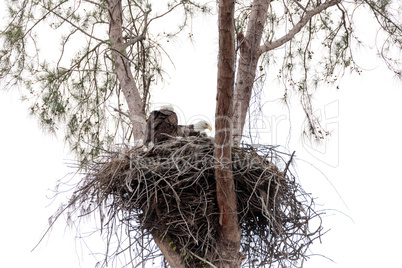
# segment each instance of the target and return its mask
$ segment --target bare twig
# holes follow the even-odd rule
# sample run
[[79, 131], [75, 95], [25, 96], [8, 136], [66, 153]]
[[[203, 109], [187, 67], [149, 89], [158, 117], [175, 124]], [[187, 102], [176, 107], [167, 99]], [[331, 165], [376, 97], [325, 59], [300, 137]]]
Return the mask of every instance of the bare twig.
[[117, 112], [127, 117], [128, 118], [130, 118], [128, 114], [124, 112], [117, 108], [110, 106], [108, 107], [112, 108], [115, 112]]

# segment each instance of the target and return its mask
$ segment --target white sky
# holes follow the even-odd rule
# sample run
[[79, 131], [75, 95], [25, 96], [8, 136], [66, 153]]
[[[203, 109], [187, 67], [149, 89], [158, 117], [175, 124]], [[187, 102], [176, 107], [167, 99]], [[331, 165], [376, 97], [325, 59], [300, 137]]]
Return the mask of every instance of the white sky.
[[[322, 111], [324, 125], [333, 131], [330, 140], [321, 147], [311, 147], [300, 138], [301, 123], [292, 122], [292, 134], [288, 150], [295, 150], [299, 160], [296, 167], [302, 185], [317, 198], [316, 202], [324, 209], [331, 209], [324, 218], [324, 227], [332, 230], [322, 238], [322, 244], [316, 242], [311, 249], [313, 254], [322, 254], [335, 261], [333, 262], [319, 256], [313, 257], [304, 264], [307, 268], [330, 267], [338, 268], [359, 267], [394, 267], [400, 263], [400, 249], [396, 246], [402, 239], [398, 226], [402, 219], [400, 214], [402, 179], [397, 170], [401, 160], [400, 153], [402, 149], [400, 119], [402, 112], [402, 84], [376, 59], [363, 54], [360, 58], [370, 70], [361, 75], [345, 76], [340, 90], [322, 89], [315, 95], [316, 108]], [[3, 192], [0, 196], [1, 213], [0, 234], [2, 245], [0, 267], [94, 267], [96, 261], [81, 240], [74, 240], [75, 232], [66, 227], [62, 219], [53, 231], [35, 251], [31, 252], [46, 228], [48, 217], [54, 213], [62, 199], [49, 206], [51, 192], [57, 181], [73, 170], [66, 167], [71, 158], [60, 137], [44, 135], [33, 118], [28, 118], [26, 106], [20, 102], [18, 92], [0, 92], [0, 118], [1, 126], [0, 137], [2, 152], [0, 156], [0, 176], [3, 181]], [[155, 106], [163, 102], [175, 104], [186, 121], [203, 115], [212, 122], [215, 109], [216, 60], [217, 40], [197, 31], [196, 24], [194, 31], [197, 42], [192, 47], [185, 41], [177, 41], [175, 45], [180, 48], [180, 56], [174, 58], [176, 70], [169, 70], [170, 80], [160, 92], [155, 92]], [[266, 118], [271, 125], [264, 133], [272, 143], [286, 141], [289, 130], [288, 118], [297, 118], [297, 108], [289, 115], [279, 105], [277, 110]], [[99, 239], [93, 238], [92, 244], [102, 243]]]

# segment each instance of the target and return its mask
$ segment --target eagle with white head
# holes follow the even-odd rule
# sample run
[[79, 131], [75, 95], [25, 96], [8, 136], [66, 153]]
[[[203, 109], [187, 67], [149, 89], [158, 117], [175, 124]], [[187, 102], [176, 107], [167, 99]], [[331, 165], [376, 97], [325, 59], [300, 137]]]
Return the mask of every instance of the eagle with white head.
[[155, 144], [169, 139], [172, 137], [179, 137], [202, 136], [206, 136], [205, 131], [207, 129], [212, 130], [212, 128], [205, 120], [201, 120], [194, 124], [190, 125], [178, 125], [177, 115], [174, 111], [171, 105], [162, 106], [160, 110], [156, 110], [152, 111], [147, 121], [147, 126], [145, 136], [145, 146], [151, 143]]

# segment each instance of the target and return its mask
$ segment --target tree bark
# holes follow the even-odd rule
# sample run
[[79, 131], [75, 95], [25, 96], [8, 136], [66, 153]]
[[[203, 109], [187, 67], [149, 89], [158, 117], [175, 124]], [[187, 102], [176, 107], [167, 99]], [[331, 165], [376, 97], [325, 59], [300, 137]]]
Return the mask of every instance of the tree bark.
[[135, 141], [142, 140], [144, 139], [146, 122], [145, 112], [143, 110], [143, 101], [141, 97], [130, 68], [130, 62], [127, 57], [126, 50], [126, 45], [123, 40], [122, 29], [122, 11], [121, 0], [108, 0], [109, 24], [109, 35], [112, 51], [112, 55], [115, 65], [115, 71], [130, 112], [129, 117], [133, 126], [133, 132]]
[[220, 215], [219, 221], [220, 227], [220, 235], [218, 247], [218, 255], [213, 261], [217, 267], [240, 267], [241, 259], [239, 251], [240, 245], [241, 231], [238, 224], [237, 201], [234, 184], [231, 160], [232, 133], [233, 96], [235, 65], [234, 24], [234, 0], [221, 0], [219, 3], [219, 51], [218, 72], [216, 113], [215, 128], [215, 147], [214, 152], [215, 160], [215, 172], [217, 196], [217, 202]]
[[271, 0], [255, 0], [252, 5], [252, 9], [247, 26], [245, 36], [240, 46], [240, 53], [235, 90], [234, 99], [233, 132], [233, 136], [235, 144], [240, 143], [251, 96], [257, 66], [260, 55], [259, 51], [263, 32], [267, 16], [268, 8], [270, 4]]
[[175, 268], [186, 268], [186, 266], [183, 258], [181, 257], [179, 252], [174, 250], [170, 245], [169, 247], [169, 242], [165, 240], [165, 241], [161, 240], [157, 233], [152, 231], [152, 235], [155, 242], [158, 246], [164, 256], [170, 267]]

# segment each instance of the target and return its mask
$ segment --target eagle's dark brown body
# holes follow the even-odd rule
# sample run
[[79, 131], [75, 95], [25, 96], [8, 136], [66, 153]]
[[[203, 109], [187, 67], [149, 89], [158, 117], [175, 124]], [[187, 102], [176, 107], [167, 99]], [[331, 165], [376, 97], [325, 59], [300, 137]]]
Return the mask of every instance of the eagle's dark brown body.
[[178, 119], [176, 113], [170, 108], [163, 108], [160, 110], [156, 110], [152, 111], [147, 121], [147, 126], [145, 136], [145, 144], [147, 145], [151, 143], [155, 144], [164, 141], [168, 140], [172, 137], [181, 137], [198, 136], [207, 135], [202, 131], [206, 129], [212, 129], [208, 124], [208, 123], [202, 120], [195, 124], [189, 125], [178, 125]]
[[145, 135], [146, 141], [145, 139], [145, 144], [152, 142], [155, 144], [169, 139], [169, 136], [180, 136], [178, 125], [178, 121], [177, 116], [175, 112], [168, 109], [162, 109], [158, 110], [152, 111], [147, 121], [147, 126]]

